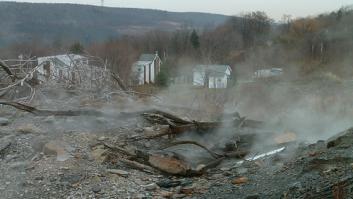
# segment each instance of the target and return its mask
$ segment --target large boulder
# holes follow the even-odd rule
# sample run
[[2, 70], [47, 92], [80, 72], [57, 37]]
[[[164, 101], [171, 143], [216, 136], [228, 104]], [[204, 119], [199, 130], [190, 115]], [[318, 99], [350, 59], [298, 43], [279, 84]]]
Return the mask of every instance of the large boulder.
[[333, 148], [331, 147], [342, 148], [348, 148], [352, 146], [353, 146], [353, 128], [351, 128], [338, 134], [332, 137], [327, 140], [327, 148]]

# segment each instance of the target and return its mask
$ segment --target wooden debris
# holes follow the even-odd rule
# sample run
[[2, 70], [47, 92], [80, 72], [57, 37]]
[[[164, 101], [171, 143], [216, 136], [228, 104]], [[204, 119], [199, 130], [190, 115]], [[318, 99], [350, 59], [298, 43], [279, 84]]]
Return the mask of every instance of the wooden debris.
[[174, 153], [167, 154], [167, 153], [157, 153], [149, 156], [149, 160], [148, 161], [151, 166], [159, 170], [169, 174], [186, 176], [186, 175], [190, 174], [191, 166], [184, 160], [179, 156]]
[[112, 72], [111, 71], [111, 76], [112, 76], [114, 80], [116, 80], [118, 84], [123, 91], [128, 91], [128, 89], [124, 82], [123, 81], [120, 77], [120, 76]]
[[172, 143], [162, 149], [164, 149], [169, 148], [174, 146], [181, 145], [189, 144], [198, 146], [207, 151], [212, 157], [217, 158], [221, 157], [223, 155], [216, 154], [218, 153], [213, 152], [209, 149], [203, 145], [195, 141], [180, 141]]
[[233, 180], [232, 179], [232, 184], [237, 185], [239, 185], [244, 184], [248, 182], [248, 178], [246, 177], [240, 177], [238, 178], [237, 178]]
[[111, 150], [116, 152], [121, 153], [130, 157], [136, 157], [136, 154], [134, 154], [128, 151], [127, 150], [120, 147], [114, 146], [112, 146], [106, 143], [103, 143], [103, 145]]
[[156, 110], [151, 110], [153, 111], [146, 112], [142, 114], [144, 118], [154, 124], [169, 125], [170, 129], [170, 132], [165, 132], [159, 135], [154, 136], [153, 138], [161, 137], [165, 135], [175, 135], [183, 133], [192, 132], [201, 132], [203, 133], [216, 130], [220, 128], [236, 128], [251, 127], [256, 128], [260, 126], [263, 122], [252, 120], [248, 120], [244, 118], [236, 118], [232, 121], [216, 122], [207, 122], [189, 121], [179, 118], [179, 117], [167, 112]]
[[47, 110], [43, 110], [35, 108], [31, 106], [26, 105], [16, 102], [0, 102], [1, 105], [6, 105], [11, 106], [17, 109], [27, 112], [31, 113], [38, 116], [53, 116], [51, 115], [58, 116], [81, 116], [79, 115], [97, 116], [102, 115], [102, 112], [101, 112], [94, 110], [75, 110], [61, 111]]

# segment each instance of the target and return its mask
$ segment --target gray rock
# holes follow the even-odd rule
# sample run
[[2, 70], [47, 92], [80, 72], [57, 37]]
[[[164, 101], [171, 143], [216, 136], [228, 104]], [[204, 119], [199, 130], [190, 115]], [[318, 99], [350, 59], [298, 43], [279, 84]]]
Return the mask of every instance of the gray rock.
[[259, 199], [260, 198], [258, 194], [252, 194], [254, 195], [250, 195], [245, 198], [247, 199]]
[[0, 156], [2, 152], [10, 146], [12, 142], [10, 138], [5, 138], [7, 137], [0, 139]]
[[351, 128], [338, 134], [332, 137], [327, 140], [327, 148], [337, 147], [338, 148], [348, 148], [353, 145], [353, 128]]
[[100, 187], [102, 186], [96, 185], [92, 187], [92, 191], [95, 193], [97, 193], [101, 192], [102, 188]]
[[47, 123], [54, 123], [55, 121], [55, 117], [53, 116], [50, 116], [46, 117], [43, 121]]
[[240, 167], [236, 169], [236, 172], [241, 175], [244, 174], [248, 172], [248, 169], [246, 168]]
[[114, 174], [120, 175], [121, 176], [126, 177], [130, 174], [127, 172], [122, 170], [116, 169], [108, 169], [107, 172]]
[[10, 123], [9, 119], [2, 117], [0, 117], [0, 126], [6, 126]]
[[144, 145], [146, 148], [150, 148], [151, 147], [151, 143], [147, 141], [147, 142], [144, 143]]
[[151, 184], [145, 185], [144, 188], [148, 191], [153, 191], [157, 189], [158, 187], [159, 186], [155, 183], [153, 183]]

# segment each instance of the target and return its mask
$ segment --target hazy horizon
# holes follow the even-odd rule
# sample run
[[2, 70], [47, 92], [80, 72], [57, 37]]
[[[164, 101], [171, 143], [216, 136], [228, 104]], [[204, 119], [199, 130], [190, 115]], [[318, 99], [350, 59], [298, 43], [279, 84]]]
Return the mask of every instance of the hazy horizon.
[[[217, 2], [210, 0], [196, 0], [192, 1], [182, 0], [175, 1], [169, 0], [149, 0], [148, 2], [145, 0], [105, 0], [104, 5], [108, 7], [144, 8], [149, 9], [154, 9], [178, 12], [203, 12], [228, 15], [240, 15], [240, 14], [252, 11], [264, 11], [273, 19], [280, 20], [284, 14], [293, 16], [293, 18], [310, 16], [333, 11], [345, 6], [351, 5], [353, 4], [352, 0], [314, 0], [310, 1], [300, 0], [295, 1], [289, 0], [270, 0], [266, 1], [254, 0], [240, 1], [218, 0]], [[12, 2], [52, 3], [71, 3], [78, 4], [97, 5], [97, 6], [101, 5], [101, 0], [19, 0]], [[11, 0], [0, 0], [1, 1], [13, 1]]]

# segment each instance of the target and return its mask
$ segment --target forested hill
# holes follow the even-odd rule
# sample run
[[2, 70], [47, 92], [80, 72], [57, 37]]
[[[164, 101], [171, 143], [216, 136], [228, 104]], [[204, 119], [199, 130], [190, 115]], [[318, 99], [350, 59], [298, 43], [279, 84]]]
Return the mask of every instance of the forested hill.
[[228, 17], [224, 15], [201, 13], [183, 13], [144, 9], [122, 8], [101, 7], [95, 6], [71, 4], [55, 4], [33, 3], [0, 2], [0, 46], [14, 42], [20, 42], [28, 40], [38, 39], [50, 42], [64, 40], [78, 40], [85, 43], [104, 40], [109, 38], [127, 34], [139, 34], [154, 29], [173, 31], [179, 28], [186, 27], [199, 28], [214, 27], [225, 22]]

